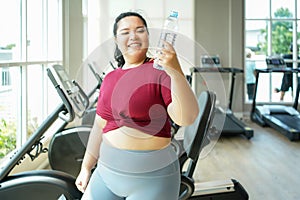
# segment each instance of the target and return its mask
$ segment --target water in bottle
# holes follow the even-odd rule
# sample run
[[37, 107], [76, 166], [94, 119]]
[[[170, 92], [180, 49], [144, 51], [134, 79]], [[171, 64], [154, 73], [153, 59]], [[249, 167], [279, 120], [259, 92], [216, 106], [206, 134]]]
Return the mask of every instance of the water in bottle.
[[[163, 28], [161, 32], [160, 38], [158, 44], [158, 49], [164, 48], [164, 40], [172, 45], [174, 45], [176, 39], [178, 28], [178, 12], [176, 11], [172, 11], [165, 21]], [[163, 70], [163, 67], [154, 62], [153, 66], [157, 69]], [[159, 53], [159, 49], [158, 51], [155, 53]]]

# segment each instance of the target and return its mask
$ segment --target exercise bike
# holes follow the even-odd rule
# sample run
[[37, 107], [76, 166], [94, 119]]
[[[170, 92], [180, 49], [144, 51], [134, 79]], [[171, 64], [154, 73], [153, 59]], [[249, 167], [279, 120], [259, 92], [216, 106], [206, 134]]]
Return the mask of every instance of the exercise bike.
[[[76, 174], [62, 171], [58, 168], [52, 168], [52, 170], [41, 170], [27, 171], [13, 174], [12, 172], [15, 167], [21, 164], [26, 159], [34, 160], [44, 153], [48, 153], [49, 161], [56, 157], [54, 151], [55, 146], [50, 143], [48, 148], [44, 146], [44, 135], [49, 132], [53, 135], [52, 141], [55, 136], [65, 130], [70, 130], [70, 128], [65, 128], [74, 121], [75, 117], [80, 118], [84, 118], [83, 123], [86, 123], [86, 134], [79, 134], [80, 140], [84, 141], [84, 136], [88, 137], [89, 131], [94, 115], [89, 114], [98, 99], [90, 100], [97, 92], [102, 82], [102, 77], [96, 73], [93, 67], [89, 63], [89, 67], [96, 79], [97, 83], [88, 96], [75, 80], [71, 81], [68, 77], [64, 69], [61, 65], [55, 65], [51, 68], [46, 69], [48, 76], [62, 101], [62, 102], [44, 121], [20, 149], [15, 150], [0, 168], [0, 194], [1, 200], [22, 200], [26, 199], [35, 200], [50, 200], [57, 199], [63, 196], [66, 200], [72, 200], [81, 199], [82, 193], [75, 187], [75, 180]], [[82, 148], [77, 156], [82, 157], [85, 150]], [[64, 155], [61, 161], [64, 162], [69, 159]], [[80, 148], [82, 143], [77, 147]], [[76, 142], [79, 138], [75, 138]], [[53, 126], [56, 129], [52, 130]]]
[[[96, 94], [96, 98], [91, 101], [90, 105], [84, 108], [80, 108], [77, 101], [72, 99], [72, 95], [67, 95], [69, 100], [73, 102], [73, 106], [81, 119], [81, 124], [76, 126], [67, 128], [60, 131], [55, 134], [52, 138], [49, 145], [48, 157], [50, 166], [52, 169], [65, 172], [75, 177], [77, 177], [80, 170], [82, 161], [87, 143], [90, 132], [94, 121], [96, 110], [97, 97], [98, 97], [97, 91], [102, 83], [103, 78], [97, 73], [92, 65], [88, 64], [90, 69], [97, 81], [97, 85], [93, 89], [88, 96], [90, 98]], [[63, 89], [67, 94], [68, 90], [68, 84], [70, 81], [67, 74], [64, 69], [62, 65], [53, 66], [52, 71], [49, 72], [52, 82], [59, 82]], [[103, 72], [102, 76], [105, 74]]]
[[10, 155], [9, 159], [5, 161], [5, 165], [0, 168], [0, 194], [1, 200], [22, 200], [26, 199], [35, 200], [50, 200], [57, 199], [62, 195], [67, 199], [77, 200], [81, 198], [82, 194], [75, 186], [75, 177], [68, 173], [56, 170], [41, 170], [27, 171], [15, 174], [10, 174], [12, 170], [24, 160], [26, 156], [30, 157], [31, 161], [34, 161], [40, 154], [48, 152], [48, 149], [43, 146], [43, 136], [49, 129], [49, 128], [55, 124], [58, 126], [55, 132], [61, 132], [68, 124], [74, 120], [75, 116], [74, 106], [72, 104], [69, 99], [76, 101], [78, 111], [81, 110], [83, 111], [87, 109], [89, 104], [89, 99], [76, 82], [65, 80], [68, 91], [67, 95], [62, 87], [62, 86], [57, 83], [53, 77], [49, 69], [48, 71], [48, 75], [55, 87], [63, 103], [58, 106], [46, 119], [30, 137], [22, 147], [16, 150]]

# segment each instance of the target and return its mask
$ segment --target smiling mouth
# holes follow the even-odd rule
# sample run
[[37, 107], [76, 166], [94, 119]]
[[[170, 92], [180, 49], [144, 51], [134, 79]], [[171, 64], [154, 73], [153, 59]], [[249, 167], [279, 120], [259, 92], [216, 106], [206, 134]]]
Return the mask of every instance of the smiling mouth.
[[130, 47], [134, 47], [132, 48], [141, 47], [141, 44], [139, 43], [134, 43], [127, 46]]

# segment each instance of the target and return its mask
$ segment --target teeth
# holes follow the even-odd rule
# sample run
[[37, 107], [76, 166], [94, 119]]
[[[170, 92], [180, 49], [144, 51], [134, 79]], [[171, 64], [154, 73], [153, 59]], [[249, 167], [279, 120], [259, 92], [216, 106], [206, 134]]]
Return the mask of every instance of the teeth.
[[128, 46], [133, 47], [137, 47], [142, 45], [139, 44], [131, 44]]

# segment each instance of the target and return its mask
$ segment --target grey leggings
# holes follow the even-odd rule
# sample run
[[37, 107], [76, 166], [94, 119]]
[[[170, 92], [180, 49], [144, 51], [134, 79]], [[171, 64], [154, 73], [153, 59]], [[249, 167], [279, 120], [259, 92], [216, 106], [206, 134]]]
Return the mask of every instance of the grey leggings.
[[84, 200], [166, 200], [177, 200], [180, 186], [180, 174], [179, 163], [175, 152], [171, 146], [169, 146], [161, 150], [153, 151], [129, 151], [116, 149], [102, 142], [100, 157], [97, 167], [93, 173], [87, 188], [82, 198]]

